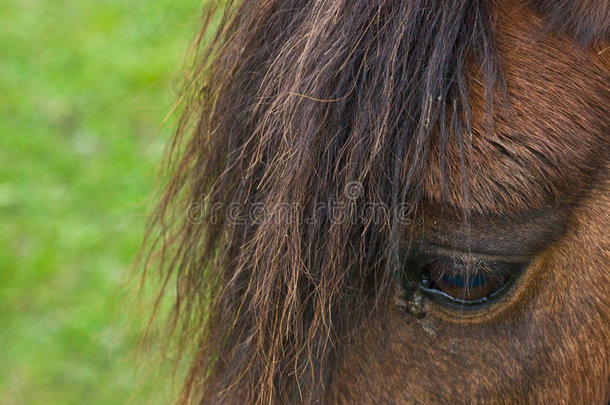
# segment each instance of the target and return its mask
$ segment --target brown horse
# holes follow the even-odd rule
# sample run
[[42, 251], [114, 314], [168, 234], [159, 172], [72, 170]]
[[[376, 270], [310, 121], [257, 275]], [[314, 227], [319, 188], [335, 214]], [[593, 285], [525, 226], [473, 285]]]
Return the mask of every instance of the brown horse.
[[167, 286], [175, 283], [177, 291], [172, 327], [192, 361], [180, 399], [184, 403], [475, 403], [606, 404], [610, 399], [610, 7], [609, 0], [243, 0], [217, 2], [224, 10], [209, 10], [185, 93], [184, 114], [176, 134], [170, 166], [173, 173], [150, 226], [161, 235], [150, 248]]

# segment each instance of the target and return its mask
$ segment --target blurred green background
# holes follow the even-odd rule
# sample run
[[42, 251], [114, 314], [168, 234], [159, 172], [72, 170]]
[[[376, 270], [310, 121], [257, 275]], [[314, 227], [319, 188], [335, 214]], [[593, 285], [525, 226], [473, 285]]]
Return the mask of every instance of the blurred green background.
[[[175, 119], [162, 122], [175, 100], [175, 85], [180, 79], [183, 58], [197, 28], [202, 0], [71, 0], [0, 0], [0, 404], [45, 404], [168, 403], [172, 393], [168, 367], [135, 362], [134, 354], [146, 317], [125, 291], [124, 280], [139, 246], [160, 160]], [[141, 357], [152, 358], [152, 349], [147, 349]]]

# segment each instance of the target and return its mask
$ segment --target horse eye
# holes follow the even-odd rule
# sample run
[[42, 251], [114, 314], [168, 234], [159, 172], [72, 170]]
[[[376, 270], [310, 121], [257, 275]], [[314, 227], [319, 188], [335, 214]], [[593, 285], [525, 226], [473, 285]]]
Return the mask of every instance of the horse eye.
[[501, 297], [509, 288], [526, 267], [527, 263], [517, 263], [483, 260], [467, 257], [441, 257], [428, 258], [420, 263], [421, 281], [420, 289], [441, 303], [450, 305], [469, 306], [475, 306], [485, 304]]

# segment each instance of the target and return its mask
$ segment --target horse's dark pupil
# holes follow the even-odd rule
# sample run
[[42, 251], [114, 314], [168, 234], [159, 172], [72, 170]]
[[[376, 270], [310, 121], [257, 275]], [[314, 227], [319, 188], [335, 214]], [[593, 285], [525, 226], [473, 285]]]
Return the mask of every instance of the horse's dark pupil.
[[[475, 266], [467, 274], [459, 273], [459, 271], [463, 270], [463, 266], [456, 266], [456, 273], [432, 274], [430, 276], [434, 282], [432, 288], [437, 290], [450, 297], [466, 304], [471, 304], [477, 301], [485, 300], [499, 290], [504, 286], [505, 276], [499, 268], [496, 273], [492, 274], [486, 272], [484, 273]], [[445, 266], [444, 271], [448, 271]]]
[[432, 297], [450, 305], [469, 306], [475, 306], [487, 303], [492, 299], [499, 297], [506, 286], [512, 283], [526, 266], [526, 264], [508, 263], [446, 257], [437, 257], [433, 259], [428, 257], [425, 265], [422, 266], [422, 281], [420, 289]]
[[446, 275], [448, 274], [442, 276], [443, 281], [447, 284], [455, 287], [466, 288], [472, 288], [477, 287], [483, 285], [488, 281], [489, 277], [483, 274], [470, 275], [470, 277], [466, 277], [462, 275]]
[[416, 252], [406, 258], [406, 264], [401, 274], [401, 283], [407, 297], [412, 296], [414, 289], [418, 289], [435, 301], [443, 305], [464, 307], [465, 306], [473, 307], [492, 302], [504, 295], [528, 266], [528, 263], [484, 259], [472, 254], [461, 254], [457, 256]]

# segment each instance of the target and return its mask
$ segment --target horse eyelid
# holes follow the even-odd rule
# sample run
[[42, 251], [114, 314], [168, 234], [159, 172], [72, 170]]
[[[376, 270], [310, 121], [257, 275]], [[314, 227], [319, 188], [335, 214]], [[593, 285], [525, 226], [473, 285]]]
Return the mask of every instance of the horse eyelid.
[[468, 260], [478, 260], [482, 262], [493, 263], [503, 263], [520, 264], [530, 262], [532, 258], [525, 255], [512, 255], [491, 254], [475, 252], [467, 252], [432, 244], [423, 244], [418, 248], [418, 252], [422, 254], [431, 256], [461, 258]]

